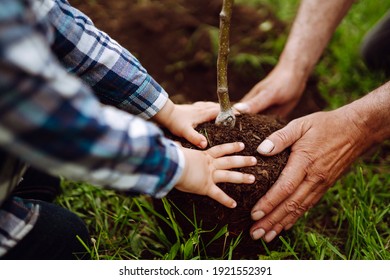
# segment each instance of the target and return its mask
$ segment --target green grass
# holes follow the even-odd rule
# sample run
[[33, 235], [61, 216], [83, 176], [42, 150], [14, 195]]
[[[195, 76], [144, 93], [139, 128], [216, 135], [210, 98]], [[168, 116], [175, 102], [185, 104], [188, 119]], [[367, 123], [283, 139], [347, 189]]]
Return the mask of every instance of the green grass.
[[[390, 259], [390, 160], [383, 151], [390, 148], [390, 142], [385, 142], [376, 152], [356, 162], [346, 174], [329, 190], [318, 204], [301, 218], [288, 233], [279, 238], [277, 248], [270, 249], [263, 243], [266, 254], [259, 255], [259, 259], [369, 259]], [[188, 236], [183, 235], [172, 210], [174, 206], [164, 200], [166, 212], [170, 215], [168, 219], [154, 210], [150, 199], [144, 196], [136, 197], [127, 197], [109, 190], [104, 190], [88, 185], [64, 181], [64, 194], [58, 199], [58, 203], [72, 210], [86, 221], [94, 241], [88, 249], [93, 259], [207, 259], [207, 245], [202, 240], [203, 230], [199, 224], [193, 223], [194, 231]], [[328, 109], [339, 107], [363, 95], [384, 82], [384, 77], [375, 73], [370, 73], [359, 58], [358, 46], [365, 33], [390, 7], [389, 1], [372, 1], [364, 0], [356, 3], [337, 31], [314, 73], [319, 79], [319, 88], [323, 96], [329, 103]], [[297, 7], [297, 1], [275, 0], [256, 0], [246, 1], [236, 1], [256, 6], [260, 4], [268, 4], [282, 20], [291, 23]], [[237, 238], [221, 249], [221, 259], [232, 259], [232, 253], [241, 239]], [[287, 34], [281, 34], [275, 42], [274, 53], [268, 55], [276, 57], [281, 50]], [[169, 239], [159, 225], [166, 223], [175, 233], [174, 241]], [[225, 238], [227, 231], [226, 227], [215, 233], [215, 238]]]

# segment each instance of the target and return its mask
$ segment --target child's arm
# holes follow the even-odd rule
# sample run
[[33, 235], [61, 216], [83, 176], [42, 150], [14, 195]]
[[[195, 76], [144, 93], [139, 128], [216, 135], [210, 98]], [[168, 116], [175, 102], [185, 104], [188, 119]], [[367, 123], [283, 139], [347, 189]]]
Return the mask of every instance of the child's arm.
[[[212, 161], [203, 161], [219, 170], [227, 169], [229, 165], [218, 159], [211, 159], [203, 152], [197, 151], [200, 157], [193, 160], [177, 144], [163, 136], [162, 131], [152, 123], [109, 106], [102, 106], [93, 94], [92, 90], [75, 76], [66, 72], [53, 54], [48, 40], [50, 34], [36, 19], [30, 6], [22, 4], [18, 1], [0, 1], [0, 10], [11, 10], [11, 13], [0, 13], [0, 28], [6, 32], [0, 32], [1, 48], [0, 61], [0, 147], [29, 164], [51, 174], [60, 175], [70, 179], [113, 188], [117, 190], [148, 194], [157, 197], [162, 197], [176, 185], [181, 189], [199, 193], [198, 186], [187, 174], [198, 171], [194, 169], [189, 170], [193, 161], [208, 159]], [[219, 176], [220, 172], [204, 168], [200, 175], [204, 178], [212, 178], [214, 183], [222, 180], [232, 181], [229, 177]], [[207, 184], [204, 194], [210, 194], [210, 189]]]
[[150, 76], [137, 59], [126, 49], [104, 32], [95, 27], [89, 17], [70, 5], [67, 1], [51, 1], [47, 0], [39, 6], [36, 1], [34, 11], [41, 14], [54, 29], [54, 41], [51, 48], [67, 71], [78, 76], [92, 88], [94, 93], [102, 103], [114, 106], [122, 110], [145, 119], [153, 117], [167, 103], [168, 95], [162, 87]]
[[[146, 119], [153, 117], [161, 125], [166, 127], [175, 135], [186, 138], [190, 142], [202, 148], [207, 146], [206, 138], [192, 129], [200, 123], [214, 119], [218, 115], [219, 105], [210, 102], [193, 105], [175, 105], [168, 99], [168, 95], [162, 87], [151, 77], [134, 56], [105, 33], [95, 27], [90, 19], [84, 14], [71, 6], [66, 2], [55, 2], [46, 16], [55, 30], [55, 40], [52, 48], [68, 72], [74, 73], [88, 83], [102, 103], [115, 106], [115, 107]], [[37, 7], [38, 11], [46, 11]]]

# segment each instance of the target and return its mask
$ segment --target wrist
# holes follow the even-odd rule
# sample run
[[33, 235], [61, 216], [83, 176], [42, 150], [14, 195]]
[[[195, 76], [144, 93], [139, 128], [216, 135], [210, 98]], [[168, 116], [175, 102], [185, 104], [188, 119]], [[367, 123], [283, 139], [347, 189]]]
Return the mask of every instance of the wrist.
[[169, 158], [171, 159], [175, 159], [177, 163], [172, 171], [172, 178], [168, 181], [164, 182], [161, 189], [155, 195], [156, 198], [160, 198], [166, 196], [171, 189], [179, 185], [183, 184], [183, 179], [187, 176], [188, 170], [188, 163], [187, 165], [188, 160], [184, 152], [184, 148], [178, 144], [174, 142], [171, 146]]
[[188, 169], [189, 169], [187, 162], [188, 162], [188, 156], [187, 149], [181, 146], [179, 146], [179, 149], [183, 157], [183, 168], [179, 177], [177, 181], [175, 186], [179, 186], [183, 184], [184, 180], [186, 177], [189, 171]]
[[172, 115], [175, 109], [175, 104], [169, 99], [168, 98], [165, 104], [157, 114], [152, 117], [152, 120], [165, 127], [169, 127], [170, 123], [172, 119]]
[[356, 124], [361, 130], [365, 132], [364, 138], [372, 145], [380, 143], [390, 138], [390, 125], [389, 127], [390, 119], [390, 82], [389, 82], [365, 96], [346, 106], [348, 110], [347, 114], [351, 114], [354, 119]]
[[290, 75], [294, 76], [294, 80], [302, 81], [300, 82], [302, 83], [306, 83], [311, 73], [314, 66], [312, 64], [307, 58], [308, 57], [302, 56], [290, 55], [286, 52], [283, 52], [279, 59], [279, 61], [275, 68], [278, 70], [276, 71], [282, 71], [289, 74]]

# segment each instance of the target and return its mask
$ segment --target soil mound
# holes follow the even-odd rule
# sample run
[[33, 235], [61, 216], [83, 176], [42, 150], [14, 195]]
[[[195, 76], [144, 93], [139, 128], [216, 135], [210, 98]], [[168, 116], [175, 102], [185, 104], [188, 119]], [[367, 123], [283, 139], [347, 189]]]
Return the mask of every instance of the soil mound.
[[[188, 235], [195, 230], [194, 224], [200, 226], [202, 230], [211, 232], [201, 234], [203, 244], [208, 244], [224, 226], [228, 224], [228, 236], [223, 236], [206, 247], [207, 256], [220, 257], [229, 245], [233, 239], [241, 235], [241, 240], [233, 252], [233, 259], [249, 259], [254, 258], [261, 253], [265, 253], [261, 241], [254, 241], [250, 238], [249, 230], [253, 223], [250, 217], [251, 210], [255, 203], [262, 197], [278, 178], [288, 159], [289, 153], [288, 149], [272, 157], [261, 156], [256, 150], [261, 141], [275, 131], [283, 127], [283, 123], [271, 116], [259, 115], [241, 115], [237, 117], [235, 128], [229, 130], [211, 122], [200, 125], [197, 130], [208, 138], [209, 147], [234, 141], [239, 141], [245, 143], [245, 149], [238, 154], [255, 156], [259, 162], [255, 166], [235, 169], [235, 170], [255, 175], [256, 179], [253, 184], [236, 184], [226, 183], [218, 184], [226, 193], [236, 200], [238, 205], [235, 209], [227, 208], [207, 197], [185, 193], [173, 189], [166, 198], [175, 205], [172, 210], [185, 235]], [[154, 200], [156, 210], [162, 213], [166, 212], [160, 200]], [[168, 236], [175, 240], [174, 232], [168, 227], [161, 225]], [[193, 145], [181, 139], [184, 147], [198, 149]], [[181, 140], [172, 136], [168, 134], [169, 137], [175, 140]]]

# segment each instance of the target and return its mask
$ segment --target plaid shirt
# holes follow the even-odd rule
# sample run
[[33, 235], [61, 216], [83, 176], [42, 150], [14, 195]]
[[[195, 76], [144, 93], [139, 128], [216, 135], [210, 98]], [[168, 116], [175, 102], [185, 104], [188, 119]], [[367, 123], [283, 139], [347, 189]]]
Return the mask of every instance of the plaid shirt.
[[[74, 8], [65, 0], [0, 0], [0, 147], [12, 156], [53, 174], [57, 174], [73, 180], [87, 181], [95, 185], [111, 187], [118, 190], [149, 194], [158, 197], [164, 196], [173, 186], [182, 172], [184, 159], [177, 145], [165, 138], [159, 128], [146, 120], [155, 115], [165, 104], [168, 97], [166, 93], [141, 66], [138, 60], [105, 33], [97, 29], [88, 17]], [[6, 184], [0, 182], [0, 228], [0, 256], [28, 232], [35, 220], [39, 209], [33, 205], [21, 207], [17, 203], [12, 207], [3, 202], [10, 190], [1, 190]]]

